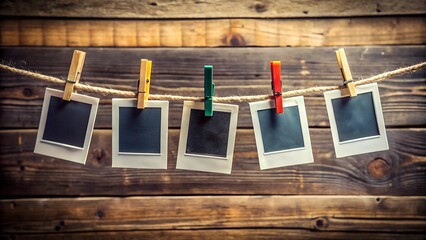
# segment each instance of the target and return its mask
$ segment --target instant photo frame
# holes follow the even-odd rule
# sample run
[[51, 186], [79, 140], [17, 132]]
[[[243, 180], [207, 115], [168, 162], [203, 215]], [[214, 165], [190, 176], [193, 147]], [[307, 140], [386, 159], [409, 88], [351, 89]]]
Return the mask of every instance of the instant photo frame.
[[380, 97], [377, 83], [373, 83], [356, 87], [357, 96], [351, 97], [342, 94], [342, 90], [336, 90], [324, 92], [325, 101], [328, 114], [333, 141], [337, 158], [379, 151], [389, 150], [386, 132], [381, 105]]
[[176, 168], [179, 169], [201, 171], [228, 174], [231, 173], [236, 133], [238, 110], [238, 105], [234, 105], [213, 103], [213, 116], [204, 116], [204, 104], [201, 102], [194, 102], [184, 101], [183, 111]]
[[112, 99], [112, 167], [129, 168], [158, 169], [167, 169], [167, 158], [168, 154], [167, 150], [168, 136], [168, 121], [169, 101], [145, 101], [145, 109], [137, 109], [137, 99]]
[[310, 163], [314, 162], [305, 107], [303, 96], [283, 99], [284, 113], [278, 114], [275, 110], [275, 104], [273, 100], [262, 101], [249, 103], [255, 136], [260, 168], [262, 170], [287, 166]]
[[66, 101], [62, 99], [64, 92], [59, 90], [46, 88], [41, 115], [34, 152], [40, 154], [79, 163], [84, 164], [86, 160], [93, 131], [97, 111], [99, 102], [99, 98], [90, 97], [72, 92], [71, 101]]

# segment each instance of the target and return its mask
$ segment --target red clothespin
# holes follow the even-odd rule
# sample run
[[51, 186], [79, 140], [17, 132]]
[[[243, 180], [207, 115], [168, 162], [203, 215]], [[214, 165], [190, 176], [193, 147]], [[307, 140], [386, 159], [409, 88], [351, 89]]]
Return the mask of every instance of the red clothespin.
[[283, 106], [282, 91], [282, 84], [280, 79], [281, 71], [281, 61], [270, 61], [271, 73], [272, 80], [271, 82], [276, 109], [276, 113], [280, 114], [284, 112]]

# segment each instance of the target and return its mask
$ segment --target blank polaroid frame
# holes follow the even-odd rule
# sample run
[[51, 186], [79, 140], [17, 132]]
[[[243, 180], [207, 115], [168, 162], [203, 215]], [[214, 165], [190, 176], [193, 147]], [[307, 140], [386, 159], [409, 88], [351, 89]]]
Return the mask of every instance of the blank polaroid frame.
[[377, 83], [373, 83], [356, 87], [357, 95], [356, 97], [343, 96], [341, 90], [336, 90], [324, 92], [324, 95], [331, 129], [333, 141], [337, 158], [372, 152], [387, 150], [389, 149], [378, 87]]
[[112, 99], [112, 167], [129, 168], [158, 169], [167, 169], [168, 124], [169, 101], [145, 101], [145, 109], [137, 109], [137, 99]]
[[184, 102], [177, 160], [177, 169], [181, 169], [219, 173], [230, 174], [232, 169], [233, 156], [237, 124], [238, 110], [238, 105], [234, 105], [213, 103], [213, 117], [204, 117], [204, 104], [201, 102], [192, 102], [186, 101]]
[[62, 100], [64, 92], [59, 90], [46, 88], [41, 115], [34, 152], [40, 154], [79, 163], [84, 164], [86, 160], [90, 144], [99, 102], [99, 99], [75, 93], [72, 92], [71, 101]]
[[283, 99], [284, 113], [278, 115], [275, 110], [275, 103], [271, 100], [249, 103], [253, 124], [259, 161], [261, 170], [294, 165], [310, 163], [314, 162], [312, 151], [308, 124], [303, 96]]

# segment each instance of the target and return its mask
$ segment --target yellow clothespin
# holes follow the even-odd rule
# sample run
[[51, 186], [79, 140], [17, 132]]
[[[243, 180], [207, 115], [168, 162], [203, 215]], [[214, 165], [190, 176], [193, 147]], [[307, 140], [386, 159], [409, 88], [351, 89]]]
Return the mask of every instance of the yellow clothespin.
[[140, 68], [140, 77], [138, 87], [137, 104], [137, 108], [140, 109], [144, 109], [145, 105], [145, 101], [147, 101], [149, 96], [150, 82], [151, 75], [152, 61], [145, 59], [141, 59]]
[[70, 101], [74, 89], [74, 85], [79, 82], [83, 67], [86, 53], [78, 50], [74, 50], [72, 59], [69, 70], [68, 76], [66, 82], [63, 98], [63, 100]]
[[353, 83], [353, 81], [351, 73], [347, 59], [343, 48], [336, 50], [336, 56], [339, 67], [340, 70], [344, 81], [344, 85], [348, 90], [351, 98], [357, 96], [356, 89]]

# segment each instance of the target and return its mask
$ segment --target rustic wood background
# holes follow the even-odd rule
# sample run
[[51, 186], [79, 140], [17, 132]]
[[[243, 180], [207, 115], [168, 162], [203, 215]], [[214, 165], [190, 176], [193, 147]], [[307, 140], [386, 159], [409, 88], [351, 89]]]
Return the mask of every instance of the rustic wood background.
[[[335, 157], [324, 100], [322, 94], [305, 97], [315, 162], [311, 164], [260, 171], [248, 105], [240, 104], [237, 138], [232, 175], [175, 170], [182, 103], [171, 103], [170, 113], [168, 170], [111, 169], [111, 96], [102, 96], [87, 164], [82, 165], [34, 154], [33, 150], [45, 88], [57, 86], [0, 71], [0, 90], [0, 239], [426, 239], [426, 70], [387, 80], [379, 85], [390, 150], [339, 159]], [[155, 0], [147, 1], [125, 0], [66, 0], [44, 1], [3, 0], [0, 4], [0, 55], [4, 63], [58, 77], [66, 77], [73, 49], [79, 49], [88, 52], [81, 82], [135, 91], [139, 72], [139, 58], [153, 59], [151, 93], [199, 96], [203, 94], [203, 64], [214, 64], [215, 70], [216, 96], [270, 94], [269, 60], [281, 60], [283, 64], [283, 86], [285, 90], [322, 85], [334, 85], [342, 82], [333, 51], [339, 46], [345, 47], [354, 78], [359, 79], [426, 60], [426, 3], [422, 0], [299, 1], [281, 0], [238, 1], [234, 3], [216, 0]]]

